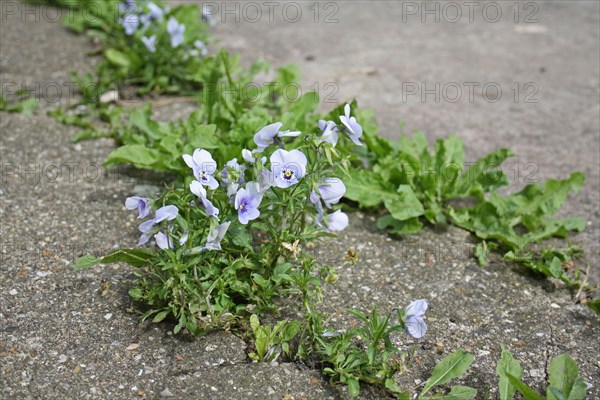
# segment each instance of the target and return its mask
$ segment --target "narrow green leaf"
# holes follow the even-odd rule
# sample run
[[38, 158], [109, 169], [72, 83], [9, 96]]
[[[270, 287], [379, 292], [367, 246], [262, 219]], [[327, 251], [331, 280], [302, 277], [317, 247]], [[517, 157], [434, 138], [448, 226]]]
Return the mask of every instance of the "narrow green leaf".
[[550, 400], [552, 394], [552, 400], [568, 400], [563, 393], [556, 389], [550, 386], [548, 386], [547, 391], [547, 395], [546, 400]]
[[250, 317], [250, 325], [253, 332], [256, 337], [258, 330], [260, 326], [260, 322], [258, 317], [256, 314], [252, 314]]
[[473, 388], [465, 386], [458, 385], [456, 386], [452, 386], [451, 389], [446, 398], [449, 400], [470, 400], [476, 397], [477, 393], [477, 390]]
[[112, 48], [110, 48], [105, 51], [105, 55], [108, 61], [112, 64], [124, 68], [128, 68], [131, 62], [128, 56], [124, 53]]
[[157, 323], [160, 322], [166, 318], [169, 313], [168, 309], [167, 311], [162, 311], [156, 314], [152, 321], [153, 323]]
[[404, 399], [408, 400], [409, 398], [409, 393], [407, 392], [402, 392], [402, 391], [393, 378], [390, 377], [385, 380], [385, 388], [391, 392], [396, 394], [397, 398]]
[[544, 400], [544, 397], [529, 387], [525, 384], [518, 378], [508, 373], [507, 372], [506, 376], [511, 384], [524, 396], [526, 400]]
[[486, 242], [481, 242], [476, 245], [475, 250], [475, 255], [477, 259], [480, 266], [480, 267], [484, 267], [487, 266], [488, 262], [489, 251], [485, 245], [483, 244]]
[[154, 249], [120, 249], [110, 253], [106, 256], [101, 259], [101, 263], [106, 264], [114, 263], [119, 262], [123, 262], [135, 267], [140, 267], [148, 264], [150, 260], [154, 257], [155, 253]]
[[465, 386], [457, 385], [451, 387], [450, 392], [446, 394], [442, 393], [437, 393], [430, 397], [422, 398], [429, 400], [470, 400], [474, 398], [477, 394], [477, 390], [473, 388]]
[[430, 378], [427, 381], [420, 395], [422, 396], [435, 386], [443, 384], [462, 375], [470, 366], [474, 359], [473, 355], [463, 350], [457, 350], [457, 351], [446, 357], [435, 366]]
[[84, 269], [89, 268], [96, 265], [101, 262], [101, 260], [91, 255], [85, 255], [81, 257], [80, 257], [75, 261], [74, 266], [75, 269]]
[[499, 377], [499, 384], [500, 400], [512, 400], [516, 391], [516, 389], [510, 382], [507, 375], [510, 374], [516, 378], [521, 379], [523, 371], [518, 361], [514, 359], [508, 350], [502, 346], [502, 351], [500, 360], [498, 362], [496, 369], [496, 373]]

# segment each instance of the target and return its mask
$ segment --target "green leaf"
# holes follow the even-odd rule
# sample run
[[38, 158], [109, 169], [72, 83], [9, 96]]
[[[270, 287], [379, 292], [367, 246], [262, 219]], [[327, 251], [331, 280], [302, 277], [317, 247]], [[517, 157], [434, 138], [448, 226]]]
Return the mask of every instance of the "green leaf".
[[558, 390], [550, 386], [547, 389], [547, 394], [546, 400], [547, 400], [550, 398], [548, 397], [551, 393], [556, 399], [561, 400], [568, 400], [563, 393], [562, 393]]
[[297, 83], [299, 79], [300, 75], [300, 70], [298, 64], [290, 63], [280, 67], [276, 69], [276, 82], [280, 84], [281, 87], [285, 87], [291, 84]]
[[506, 375], [511, 385], [515, 387], [525, 398], [527, 400], [544, 400], [543, 396], [538, 393], [529, 387], [525, 384], [518, 378], [508, 373]]
[[108, 61], [112, 64], [119, 67], [128, 68], [131, 63], [130, 58], [124, 53], [117, 50], [113, 48], [110, 48], [105, 51], [105, 55]]
[[37, 108], [38, 104], [37, 100], [33, 97], [28, 97], [30, 98], [25, 99], [13, 104], [8, 104], [3, 107], [0, 107], [0, 109], [4, 109], [11, 112], [18, 112], [22, 114], [27, 116], [31, 116], [35, 110]]
[[509, 400], [513, 399], [516, 389], [510, 382], [507, 375], [510, 374], [520, 380], [523, 372], [523, 371], [518, 361], [514, 359], [508, 350], [502, 346], [502, 351], [500, 360], [498, 362], [496, 369], [496, 373], [499, 377], [499, 384], [500, 400]]
[[377, 228], [387, 230], [389, 233], [397, 235], [404, 235], [418, 232], [422, 229], [423, 225], [417, 217], [408, 220], [400, 221], [391, 216], [392, 215], [388, 215], [378, 218], [377, 223]]
[[475, 255], [477, 259], [480, 266], [483, 267], [487, 266], [488, 262], [489, 250], [485, 244], [484, 243], [486, 242], [481, 242], [476, 245], [475, 250]]
[[219, 147], [220, 141], [216, 135], [217, 125], [198, 125], [188, 129], [187, 135], [189, 143], [195, 148], [208, 149], [215, 149]]
[[250, 325], [253, 332], [256, 337], [258, 331], [260, 327], [260, 322], [258, 317], [256, 314], [252, 314], [250, 317]]
[[458, 386], [452, 386], [450, 392], [446, 395], [446, 399], [451, 400], [469, 400], [475, 398], [477, 394], [477, 390], [471, 387], [456, 385]]
[[441, 385], [449, 381], [462, 375], [470, 366], [474, 359], [473, 355], [463, 350], [457, 350], [457, 351], [446, 357], [435, 366], [430, 378], [427, 381], [420, 395], [420, 397], [424, 395], [435, 386]]
[[158, 150], [139, 144], [132, 144], [130, 145], [126, 145], [118, 148], [109, 154], [104, 164], [107, 167], [113, 167], [122, 164], [129, 164], [137, 167], [154, 169], [161, 159], [161, 154]]
[[106, 137], [110, 137], [112, 136], [110, 132], [100, 130], [95, 128], [93, 129], [87, 129], [75, 134], [70, 138], [71, 142], [76, 143], [84, 140], [101, 138]]
[[168, 316], [169, 312], [167, 309], [166, 311], [162, 311], [156, 314], [152, 321], [153, 323], [157, 323], [162, 321], [163, 320]]
[[384, 203], [387, 209], [394, 218], [401, 221], [408, 220], [412, 218], [421, 216], [424, 214], [424, 210], [423, 206], [412, 189], [409, 185], [400, 185], [397, 191], [398, 195], [393, 197], [388, 197], [384, 199]]
[[581, 224], [573, 219], [561, 220], [555, 220], [549, 219], [562, 205], [571, 191], [575, 192], [583, 185], [584, 177], [579, 173], [572, 173], [569, 179], [560, 181], [554, 180], [547, 181], [545, 185], [529, 185], [520, 192], [509, 196], [502, 196], [495, 192], [491, 193], [488, 200], [480, 203], [473, 207], [456, 210], [450, 209], [449, 214], [456, 225], [473, 232], [481, 239], [497, 239], [510, 249], [517, 250], [523, 250], [529, 243], [534, 243], [553, 236], [564, 236], [573, 228], [581, 228]]
[[138, 287], [134, 287], [129, 290], [128, 293], [132, 298], [134, 301], [138, 301], [142, 299], [143, 295], [142, 289]]
[[129, 123], [138, 129], [142, 132], [149, 138], [155, 140], [160, 140], [163, 136], [160, 131], [160, 127], [159, 123], [152, 119], [152, 109], [150, 104], [145, 105], [145, 106], [132, 110], [129, 116]]
[[[549, 376], [548, 380], [549, 386], [559, 391], [568, 399], [583, 399], [585, 396], [587, 387], [585, 383], [579, 375], [579, 370], [576, 362], [566, 354], [561, 354], [553, 359], [549, 368]], [[547, 400], [560, 400], [551, 391], [547, 391]]]
[[378, 175], [370, 171], [360, 170], [354, 174], [345, 182], [347, 190], [345, 194], [345, 197], [351, 200], [358, 202], [361, 207], [366, 208], [370, 208], [378, 206], [386, 199], [395, 197], [395, 190], [388, 185], [380, 181]]
[[392, 377], [385, 379], [385, 388], [389, 391], [396, 394], [397, 398], [407, 400], [409, 400], [409, 393], [407, 392], [403, 392]]
[[593, 310], [598, 314], [600, 315], [600, 299], [596, 299], [589, 301], [587, 304], [588, 307]]
[[101, 263], [106, 264], [121, 262], [123, 262], [135, 267], [140, 267], [148, 264], [151, 259], [155, 256], [155, 249], [120, 249], [109, 253], [109, 254], [101, 259]]
[[424, 132], [416, 131], [412, 137], [404, 136], [400, 137], [398, 143], [398, 147], [404, 152], [415, 155], [417, 157], [421, 157], [425, 155], [429, 156], [428, 152], [428, 148], [429, 144]]
[[293, 102], [289, 108], [289, 111], [282, 116], [281, 121], [285, 130], [292, 129], [304, 129], [304, 123], [307, 115], [312, 115], [319, 104], [319, 97], [317, 93], [313, 91], [309, 91], [303, 95], [296, 101]]
[[287, 323], [284, 328], [280, 336], [281, 336], [281, 341], [286, 342], [287, 342], [293, 339], [297, 334], [301, 327], [301, 325], [299, 321], [292, 321], [288, 323]]
[[465, 386], [457, 385], [451, 387], [450, 392], [446, 394], [441, 393], [437, 393], [430, 397], [426, 397], [426, 399], [437, 400], [470, 400], [476, 397], [477, 393], [477, 389]]
[[162, 138], [158, 144], [159, 148], [170, 154], [173, 160], [177, 159], [181, 159], [182, 151], [180, 147], [181, 143], [179, 142], [179, 138], [175, 135], [169, 135]]
[[455, 187], [453, 192], [447, 198], [468, 196], [472, 196], [481, 201], [484, 201], [484, 194], [492, 191], [509, 183], [508, 177], [502, 171], [499, 167], [506, 159], [515, 155], [511, 150], [505, 149], [501, 149], [491, 153], [480, 159], [469, 167], [463, 174]]
[[347, 382], [348, 386], [348, 390], [351, 397], [357, 397], [360, 393], [360, 386], [359, 381], [353, 378], [349, 378]]
[[89, 268], [96, 265], [101, 262], [101, 260], [91, 255], [85, 255], [81, 257], [80, 257], [75, 261], [74, 266], [75, 269], [84, 269]]

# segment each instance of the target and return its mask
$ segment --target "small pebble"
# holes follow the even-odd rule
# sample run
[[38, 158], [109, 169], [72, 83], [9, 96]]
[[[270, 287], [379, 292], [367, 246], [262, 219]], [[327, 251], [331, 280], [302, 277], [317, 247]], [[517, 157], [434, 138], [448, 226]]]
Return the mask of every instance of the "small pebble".
[[16, 289], [11, 289], [9, 292], [9, 294], [15, 296], [13, 295], [17, 295], [17, 293], [18, 293]]
[[167, 388], [165, 388], [160, 394], [161, 397], [174, 397], [173, 393]]
[[108, 313], [104, 315], [104, 319], [109, 320], [111, 319], [113, 315], [111, 314], [113, 313]]

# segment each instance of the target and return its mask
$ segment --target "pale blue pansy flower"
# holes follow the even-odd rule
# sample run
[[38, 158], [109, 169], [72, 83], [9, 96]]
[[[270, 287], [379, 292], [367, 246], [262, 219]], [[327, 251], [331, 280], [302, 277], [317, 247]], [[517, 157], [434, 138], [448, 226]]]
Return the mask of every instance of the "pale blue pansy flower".
[[407, 333], [417, 339], [422, 338], [428, 329], [426, 324], [423, 319], [423, 317], [428, 307], [427, 301], [423, 299], [419, 299], [412, 302], [402, 311], [402, 322]]
[[336, 124], [332, 121], [320, 120], [318, 122], [318, 126], [321, 131], [324, 131], [329, 123], [331, 123]]
[[132, 35], [137, 29], [139, 25], [139, 19], [138, 12], [136, 4], [134, 0], [128, 0], [123, 3], [120, 3], [118, 8], [120, 13], [124, 16], [118, 20], [127, 35]]
[[185, 25], [179, 23], [175, 17], [171, 16], [167, 24], [167, 32], [169, 33], [171, 41], [171, 47], [175, 48], [182, 44], [184, 40]]
[[[242, 152], [242, 156], [245, 161], [249, 163], [254, 164], [255, 163], [257, 159], [252, 155], [256, 152], [253, 152], [247, 149], [243, 149]], [[264, 155], [261, 159], [262, 164], [265, 164], [267, 159]], [[259, 152], [259, 153], [263, 150], [257, 152]]]
[[207, 215], [211, 217], [217, 218], [219, 214], [220, 210], [212, 204], [212, 203], [207, 197], [207, 193], [205, 189], [201, 183], [197, 181], [192, 181], [190, 185], [190, 191], [198, 197], [199, 197], [202, 203], [204, 208]]
[[313, 190], [310, 193], [309, 198], [310, 202], [317, 208], [317, 212], [322, 214], [323, 208], [321, 203], [319, 194], [315, 193], [317, 192]]
[[322, 183], [322, 184], [318, 186], [319, 193], [318, 194], [314, 191], [311, 191], [310, 197], [310, 201], [315, 205], [320, 197], [323, 200], [327, 208], [331, 208], [331, 204], [337, 204], [346, 192], [346, 188], [343, 182], [338, 178], [325, 178]]
[[195, 48], [199, 51], [201, 56], [206, 56], [208, 53], [208, 48], [204, 42], [200, 40], [195, 40], [194, 43]]
[[288, 151], [282, 149], [278, 149], [270, 156], [271, 167], [273, 175], [274, 185], [280, 188], [287, 188], [297, 183], [306, 173], [307, 157], [300, 151], [295, 149], [288, 152]]
[[256, 133], [254, 137], [254, 141], [259, 148], [258, 151], [262, 151], [263, 150], [270, 145], [274, 143], [276, 137], [294, 137], [298, 136], [302, 133], [298, 131], [280, 131], [280, 129], [284, 124], [280, 122], [277, 122], [266, 126], [262, 128]]
[[316, 193], [315, 194], [311, 193], [310, 200], [315, 206], [317, 213], [315, 222], [317, 226], [321, 227], [325, 224], [324, 230], [328, 232], [336, 232], [344, 230], [348, 226], [349, 222], [348, 216], [340, 210], [335, 211], [331, 214], [325, 214], [323, 207]]
[[136, 196], [126, 198], [125, 205], [128, 210], [132, 210], [137, 209], [138, 211], [138, 218], [144, 218], [148, 216], [151, 212], [149, 205], [149, 199]]
[[165, 220], [171, 220], [175, 219], [178, 214], [179, 210], [175, 206], [171, 205], [166, 206], [162, 207], [155, 212], [155, 218], [143, 222], [139, 225], [138, 229], [142, 232], [142, 236], [140, 237], [139, 244], [143, 244], [147, 242], [150, 238], [151, 234], [154, 230], [154, 226]]
[[156, 49], [156, 42], [157, 36], [153, 35], [149, 37], [144, 36], [140, 39], [146, 47], [149, 52], [154, 53], [155, 53]]
[[195, 42], [194, 40], [194, 48], [188, 51], [188, 54], [186, 54], [186, 59], [190, 57], [197, 57], [201, 56], [203, 57], [207, 55], [208, 53], [208, 48], [204, 42], [200, 40], [196, 40]]
[[273, 185], [272, 172], [267, 169], [263, 169], [260, 174], [258, 181], [257, 183], [256, 181], [256, 187], [259, 193], [263, 194], [269, 190]]
[[164, 250], [167, 249], [173, 249], [174, 247], [173, 243], [169, 240], [168, 236], [161, 232], [157, 232], [154, 236], [156, 243], [158, 247]]
[[210, 250], [221, 251], [221, 242], [225, 235], [231, 223], [232, 222], [228, 221], [215, 227], [211, 229], [208, 235], [206, 244], [203, 246], [203, 250]]
[[242, 156], [245, 161], [249, 163], [254, 164], [256, 160], [253, 155], [251, 151], [247, 149], [243, 149], [242, 152]]
[[247, 182], [246, 187], [238, 190], [235, 197], [234, 205], [236, 210], [238, 210], [238, 218], [240, 222], [245, 225], [251, 220], [257, 219], [260, 215], [258, 208], [262, 200], [263, 195], [259, 189], [259, 185], [255, 182]]
[[165, 11], [153, 2], [150, 2], [145, 5], [148, 9], [148, 13], [141, 15], [141, 21], [145, 28], [153, 21], [162, 22]]
[[160, 208], [156, 211], [154, 220], [157, 224], [165, 220], [171, 220], [175, 219], [178, 214], [178, 210], [176, 206], [171, 205], [167, 205]]
[[186, 229], [183, 234], [179, 240], [179, 245], [182, 246], [187, 242], [189, 235], [188, 231]]
[[120, 21], [121, 24], [125, 31], [126, 35], [133, 35], [137, 29], [139, 25], [139, 17], [135, 14], [126, 14]]
[[323, 133], [320, 139], [323, 142], [331, 143], [335, 147], [337, 143], [339, 136], [339, 129], [335, 123], [335, 122], [331, 121], [319, 120], [319, 127]]
[[135, 0], [125, 0], [124, 2], [119, 4], [118, 8], [120, 13], [123, 13], [129, 11], [135, 11], [136, 9], [136, 4]]
[[346, 104], [344, 109], [345, 115], [339, 117], [341, 122], [345, 127], [349, 137], [357, 145], [362, 146], [362, 143], [358, 140], [362, 136], [363, 130], [360, 124], [356, 120], [356, 118], [350, 115], [350, 105]]
[[327, 215], [325, 219], [327, 230], [332, 232], [336, 232], [344, 230], [349, 224], [349, 219], [347, 215], [340, 210], [334, 211], [334, 213]]
[[240, 185], [245, 182], [244, 175], [244, 167], [237, 162], [237, 158], [234, 158], [226, 163], [226, 167], [221, 172], [222, 181], [221, 185], [227, 187], [227, 195], [230, 197], [235, 195]]
[[201, 149], [196, 149], [192, 156], [185, 154], [182, 156], [185, 162], [193, 171], [194, 175], [201, 184], [207, 186], [213, 190], [217, 188], [219, 184], [213, 176], [217, 169], [217, 164], [213, 159], [211, 155], [208, 151]]

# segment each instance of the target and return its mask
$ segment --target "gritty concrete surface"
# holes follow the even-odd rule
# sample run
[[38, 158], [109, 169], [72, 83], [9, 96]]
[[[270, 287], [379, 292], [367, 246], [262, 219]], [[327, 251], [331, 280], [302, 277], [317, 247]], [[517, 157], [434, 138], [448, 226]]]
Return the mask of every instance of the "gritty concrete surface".
[[[0, 219], [2, 243], [0, 273], [0, 394], [5, 399], [166, 398], [197, 399], [280, 399], [287, 395], [300, 399], [347, 398], [344, 388], [330, 386], [318, 372], [289, 363], [275, 366], [250, 363], [245, 354], [246, 343], [224, 331], [196, 339], [170, 335], [170, 324], [142, 324], [127, 294], [133, 270], [120, 265], [74, 272], [71, 261], [84, 253], [101, 254], [114, 247], [136, 244], [135, 217], [123, 208], [123, 198], [157, 182], [127, 170], [108, 172], [98, 166], [115, 146], [107, 139], [73, 145], [68, 139], [77, 129], [62, 126], [44, 114], [55, 106], [45, 100], [34, 117], [0, 112], [2, 175]], [[339, 86], [338, 101], [354, 97], [377, 113], [382, 136], [398, 137], [398, 119], [406, 120], [405, 133], [420, 128], [432, 139], [454, 131], [466, 141], [468, 153], [474, 158], [504, 145], [517, 150], [521, 169], [530, 162], [537, 166], [535, 178], [563, 177], [573, 170], [586, 171], [589, 183], [579, 196], [572, 198], [566, 210], [591, 221], [587, 231], [572, 238], [585, 247], [593, 273], [598, 274], [599, 107], [598, 6], [596, 2], [547, 2], [539, 5], [535, 24], [514, 23], [508, 4], [503, 2], [504, 19], [492, 24], [475, 15], [475, 21], [420, 23], [421, 15], [407, 16], [401, 2], [320, 2], [320, 21], [336, 9], [337, 24], [315, 23], [310, 3], [301, 2], [304, 18], [294, 25], [280, 17], [253, 23], [229, 20], [214, 29], [222, 44], [247, 60], [262, 56], [276, 65], [299, 62], [306, 86], [334, 82]], [[418, 298], [429, 299], [428, 334], [419, 342], [402, 335], [395, 339], [405, 348], [417, 350], [409, 372], [397, 379], [405, 389], [424, 381], [436, 360], [461, 347], [470, 350], [477, 358], [462, 382], [480, 389], [479, 398], [497, 398], [495, 368], [500, 344], [505, 344], [522, 363], [525, 381], [541, 391], [549, 359], [566, 351], [579, 363], [582, 376], [591, 386], [588, 399], [600, 398], [600, 323], [592, 311], [574, 303], [569, 292], [555, 283], [533, 277], [497, 257], [486, 270], [478, 268], [472, 256], [472, 238], [461, 229], [429, 230], [397, 241], [375, 230], [373, 216], [353, 212], [349, 229], [327, 245], [319, 248], [319, 256], [338, 266], [340, 281], [327, 290], [322, 310], [328, 314], [327, 325], [340, 328], [353, 321], [344, 310], [352, 306], [366, 311], [374, 301], [384, 311]], [[90, 70], [95, 60], [84, 55], [91, 47], [87, 39], [69, 34], [60, 25], [42, 20], [22, 23], [19, 16], [0, 15], [0, 70], [2, 82], [68, 82], [68, 70]], [[497, 82], [504, 91], [500, 101], [490, 104], [480, 95], [473, 101], [439, 101], [402, 98], [403, 82], [426, 82], [430, 87], [436, 82]], [[538, 83], [537, 103], [515, 102], [510, 84]], [[350, 245], [361, 251], [360, 263], [352, 268], [342, 266], [339, 257]], [[159, 109], [160, 114], [184, 113], [189, 101]], [[362, 398], [380, 398], [382, 394], [366, 386]], [[516, 188], [525, 179], [522, 169], [514, 181]], [[521, 10], [520, 20], [533, 10]]]

